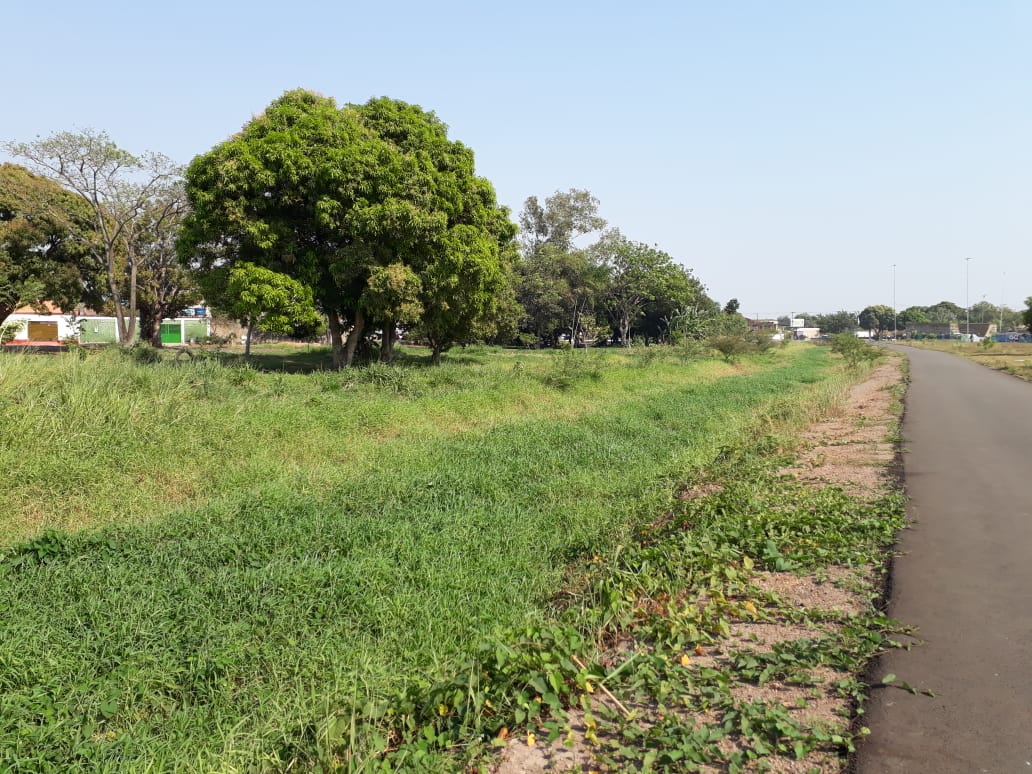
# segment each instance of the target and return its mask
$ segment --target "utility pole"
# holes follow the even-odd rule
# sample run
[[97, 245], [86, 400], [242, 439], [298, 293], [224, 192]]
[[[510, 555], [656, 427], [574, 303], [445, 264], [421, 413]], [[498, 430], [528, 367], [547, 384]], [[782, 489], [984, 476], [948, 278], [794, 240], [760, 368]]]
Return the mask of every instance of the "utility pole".
[[971, 257], [965, 258], [966, 270], [966, 292], [965, 297], [966, 305], [967, 333], [968, 339], [970, 342], [970, 314], [969, 291], [969, 287], [970, 263]]
[[897, 327], [896, 293], [896, 265], [895, 262], [892, 266], [892, 293], [893, 323], [893, 339], [898, 338]]
[[998, 333], [1003, 334], [1003, 312], [1006, 281], [1006, 272], [1003, 272], [1001, 282], [1001, 291], [999, 311], [999, 322]]

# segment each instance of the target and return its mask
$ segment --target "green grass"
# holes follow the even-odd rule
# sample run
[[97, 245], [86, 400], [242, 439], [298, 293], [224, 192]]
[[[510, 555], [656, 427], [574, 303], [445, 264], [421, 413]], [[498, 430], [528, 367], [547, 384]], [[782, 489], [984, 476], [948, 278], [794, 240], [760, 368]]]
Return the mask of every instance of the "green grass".
[[640, 367], [632, 354], [465, 351], [440, 369], [401, 367], [296, 375], [226, 367], [216, 362], [136, 364], [114, 351], [88, 357], [0, 357], [1, 468], [11, 483], [2, 496], [7, 535], [27, 538], [46, 526], [63, 528], [12, 548], [0, 563], [0, 763], [21, 770], [243, 770], [262, 761], [275, 769], [316, 744], [313, 735], [340, 706], [382, 698], [440, 679], [491, 635], [543, 618], [572, 565], [612, 551], [670, 502], [675, 486], [731, 448], [786, 422], [801, 421], [832, 401], [847, 382], [823, 349], [791, 348], [731, 366], [707, 361], [686, 365], [664, 355]]

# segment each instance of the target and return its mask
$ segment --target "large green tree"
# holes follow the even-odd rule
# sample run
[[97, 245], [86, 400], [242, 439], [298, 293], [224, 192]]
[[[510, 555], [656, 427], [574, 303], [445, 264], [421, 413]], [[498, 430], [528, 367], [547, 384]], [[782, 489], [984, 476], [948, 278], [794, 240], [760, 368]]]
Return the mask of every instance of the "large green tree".
[[931, 322], [926, 307], [920, 306], [912, 306], [901, 310], [898, 314], [898, 323], [902, 328], [914, 323], [927, 323]]
[[603, 302], [608, 274], [587, 248], [578, 246], [575, 241], [597, 232], [605, 226], [605, 221], [598, 214], [599, 201], [587, 190], [556, 191], [541, 204], [536, 196], [528, 197], [519, 216], [521, 257], [516, 267], [516, 297], [525, 312], [520, 328], [523, 332], [537, 338], [538, 344], [555, 345], [564, 335], [577, 342], [586, 327], [594, 328]]
[[91, 270], [88, 248], [94, 238], [89, 211], [78, 198], [57, 184], [18, 165], [0, 163], [0, 323], [19, 306], [50, 300], [67, 310], [81, 302], [100, 303], [99, 276]]
[[925, 313], [930, 323], [941, 323], [958, 322], [966, 318], [966, 310], [955, 303], [944, 300], [925, 309]]
[[1029, 332], [1032, 332], [1032, 296], [1025, 298], [1026, 309], [1022, 313], [1022, 319]]
[[[340, 110], [332, 99], [298, 89], [284, 94], [234, 136], [194, 159], [186, 170], [187, 192], [191, 206], [179, 245], [181, 257], [192, 261], [212, 302], [221, 296], [232, 265], [243, 260], [290, 276], [313, 288], [315, 300], [327, 314], [336, 365], [349, 363], [365, 322], [359, 300], [376, 257], [375, 230], [383, 220], [390, 198], [384, 190], [385, 177], [403, 178], [396, 155], [363, 126], [355, 111]], [[345, 348], [343, 333], [349, 328], [358, 331]]]
[[[862, 310], [859, 316], [859, 324], [863, 329], [880, 334], [884, 331], [891, 330], [894, 322], [894, 313], [891, 307], [884, 305], [871, 305]], [[898, 325], [898, 318], [896, 322]]]
[[[506, 208], [499, 205], [491, 182], [476, 175], [474, 153], [462, 143], [448, 138], [447, 127], [435, 114], [399, 100], [377, 98], [355, 108], [365, 125], [402, 156], [412, 173], [415, 188], [399, 195], [408, 209], [406, 216], [421, 228], [401, 232], [401, 240], [387, 239], [384, 245], [393, 260], [407, 266], [417, 276], [422, 311], [416, 328], [431, 346], [433, 363], [439, 363], [442, 352], [455, 344], [472, 339], [478, 330], [489, 329], [505, 310], [504, 300], [512, 295], [508, 287], [516, 229]], [[395, 318], [378, 319], [385, 329], [395, 328]], [[384, 343], [389, 348], [393, 341], [385, 338]]]
[[[664, 301], [682, 305], [697, 302], [696, 293], [688, 291], [685, 274], [670, 255], [657, 248], [625, 238], [619, 231], [614, 229], [605, 233], [592, 250], [592, 254], [607, 274], [604, 295], [605, 306], [615, 332], [624, 346], [630, 346], [632, 329], [642, 320], [650, 304]], [[692, 296], [674, 299], [673, 295]]]
[[707, 295], [706, 290], [700, 281], [693, 275], [692, 271], [678, 264], [672, 264], [659, 267], [652, 280], [655, 296], [645, 304], [640, 317], [631, 330], [632, 336], [641, 336], [647, 341], [668, 339], [671, 335], [673, 322], [683, 310], [694, 310], [694, 314], [713, 315], [719, 311], [719, 305]]
[[[309, 285], [328, 318], [336, 365], [350, 365], [371, 313], [388, 314], [375, 297], [382, 289], [375, 273], [378, 268], [402, 265], [418, 278], [424, 324], [433, 321], [435, 356], [465, 333], [467, 321], [489, 311], [493, 277], [501, 276], [502, 246], [513, 237], [514, 229], [488, 182], [474, 175], [472, 151], [448, 139], [445, 125], [431, 113], [399, 101], [384, 98], [339, 108], [333, 100], [302, 89], [286, 93], [233, 137], [193, 161], [186, 173], [192, 209], [181, 244], [181, 255], [194, 257], [203, 273], [218, 278], [224, 265], [243, 259], [283, 272]], [[470, 229], [483, 244], [470, 252]], [[392, 331], [397, 320], [377, 320]], [[465, 257], [449, 254], [449, 250], [465, 250]], [[494, 264], [473, 268], [478, 261]]]

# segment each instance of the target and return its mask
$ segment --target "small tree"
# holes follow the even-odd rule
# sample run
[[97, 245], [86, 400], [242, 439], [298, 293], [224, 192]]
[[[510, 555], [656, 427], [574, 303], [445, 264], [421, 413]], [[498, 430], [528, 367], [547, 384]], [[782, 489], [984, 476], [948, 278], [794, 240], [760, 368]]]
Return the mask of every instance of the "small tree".
[[245, 358], [250, 356], [252, 339], [255, 331], [283, 335], [291, 333], [296, 326], [315, 325], [319, 324], [319, 315], [314, 305], [312, 290], [291, 277], [243, 261], [230, 271], [225, 295], [229, 313], [246, 327]]
[[850, 368], [857, 368], [862, 364], [878, 359], [883, 355], [882, 351], [869, 344], [850, 333], [841, 333], [833, 336], [831, 340], [831, 351], [841, 354]]
[[201, 299], [201, 294], [192, 272], [178, 260], [176, 244], [186, 212], [186, 200], [182, 185], [174, 185], [146, 204], [131, 231], [139, 264], [137, 303], [140, 325], [140, 338], [157, 347], [161, 347], [160, 325], [163, 319], [175, 316], [179, 311]]
[[721, 354], [727, 363], [732, 363], [736, 362], [739, 356], [754, 350], [751, 344], [744, 336], [738, 335], [718, 335], [707, 338], [707, 344]]
[[1032, 332], [1032, 296], [1025, 299], [1026, 308], [1022, 314], [1022, 320], [1030, 332]]

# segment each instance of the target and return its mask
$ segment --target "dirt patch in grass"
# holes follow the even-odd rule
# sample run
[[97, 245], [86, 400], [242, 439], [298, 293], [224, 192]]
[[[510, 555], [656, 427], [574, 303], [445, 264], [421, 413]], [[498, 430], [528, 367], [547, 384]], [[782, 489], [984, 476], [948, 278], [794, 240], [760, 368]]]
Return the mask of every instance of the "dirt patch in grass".
[[816, 424], [802, 434], [803, 451], [797, 464], [782, 471], [808, 484], [839, 486], [852, 495], [872, 499], [885, 493], [892, 483], [892, 465], [896, 452], [894, 436], [898, 421], [892, 409], [897, 400], [893, 390], [901, 381], [900, 360], [892, 357], [874, 369], [868, 379], [852, 388], [838, 415]]
[[[731, 675], [723, 707], [686, 706], [676, 711], [679, 722], [716, 733], [712, 749], [725, 761], [690, 765], [684, 769], [712, 773], [732, 770], [726, 761], [752, 744], [729, 718], [736, 712], [769, 708], [792, 722], [823, 729], [829, 742], [799, 754], [768, 755], [746, 763], [743, 770], [785, 773], [845, 771], [840, 742], [848, 733], [855, 706], [841, 686], [857, 676], [823, 665], [795, 667], [771, 679], [742, 678], [733, 665], [736, 660], [791, 647], [806, 648], [806, 642], [837, 634], [853, 617], [870, 612], [877, 581], [875, 567], [829, 566], [809, 575], [755, 570], [748, 581], [755, 595], [773, 600], [768, 607], [759, 604], [740, 616], [723, 638], [683, 655], [680, 663], [701, 679], [716, 673]], [[845, 404], [836, 415], [807, 429], [801, 436], [803, 444], [798, 464], [782, 471], [811, 486], [834, 486], [869, 501], [892, 490], [896, 449], [898, 395], [894, 389], [902, 382], [901, 361], [893, 357], [875, 368], [868, 379], [852, 388]], [[597, 763], [598, 742], [590, 737], [603, 731], [589, 728], [581, 711], [570, 711], [565, 734], [550, 743], [540, 738], [511, 738], [493, 770], [497, 774], [560, 772], [619, 771], [623, 768]], [[601, 660], [607, 669], [637, 655], [653, 653], [648, 643], [621, 635]], [[663, 722], [667, 707], [633, 705], [633, 722], [646, 727]], [[706, 483], [677, 493], [678, 500], [692, 500], [721, 492], [720, 483]], [[596, 691], [591, 700], [612, 706], [608, 698]]]
[[760, 589], [775, 595], [789, 605], [801, 609], [815, 609], [849, 615], [857, 615], [866, 611], [869, 605], [869, 597], [861, 592], [860, 588], [866, 587], [870, 568], [859, 569], [833, 566], [826, 569], [821, 577], [801, 576], [790, 573], [767, 572], [757, 573], [751, 582]]

